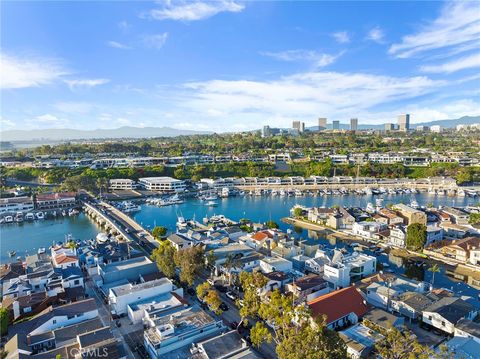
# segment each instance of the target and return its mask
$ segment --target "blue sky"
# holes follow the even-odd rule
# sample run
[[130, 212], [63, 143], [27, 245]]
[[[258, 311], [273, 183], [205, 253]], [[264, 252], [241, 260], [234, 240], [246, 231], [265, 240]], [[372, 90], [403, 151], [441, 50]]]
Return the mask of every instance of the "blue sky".
[[250, 130], [265, 125], [289, 127], [292, 120], [304, 120], [307, 126], [315, 125], [318, 117], [345, 122], [352, 117], [358, 117], [360, 123], [396, 122], [396, 115], [410, 112], [413, 123], [480, 114], [480, 2], [412, 2], [247, 2], [225, 1], [101, 2], [2, 2], [1, 21], [1, 129], [71, 128], [88, 129], [133, 126], [169, 126], [177, 128], [222, 131]]

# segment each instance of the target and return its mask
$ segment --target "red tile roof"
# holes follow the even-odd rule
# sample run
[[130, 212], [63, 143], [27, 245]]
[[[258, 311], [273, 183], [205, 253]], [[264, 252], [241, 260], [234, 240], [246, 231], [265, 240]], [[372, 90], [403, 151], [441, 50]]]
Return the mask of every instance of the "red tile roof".
[[252, 236], [252, 239], [259, 241], [264, 240], [268, 238], [273, 238], [273, 236], [270, 232], [266, 231], [260, 231], [256, 233]]
[[333, 322], [353, 312], [360, 318], [367, 312], [367, 304], [363, 297], [355, 287], [351, 286], [346, 288], [335, 291], [319, 297], [309, 302], [308, 305], [312, 311], [313, 316], [326, 315], [327, 319], [327, 323]]
[[61, 254], [57, 256], [56, 255], [55, 260], [56, 264], [61, 264], [65, 263], [74, 262], [78, 260], [79, 259], [75, 256], [70, 256], [65, 254]]

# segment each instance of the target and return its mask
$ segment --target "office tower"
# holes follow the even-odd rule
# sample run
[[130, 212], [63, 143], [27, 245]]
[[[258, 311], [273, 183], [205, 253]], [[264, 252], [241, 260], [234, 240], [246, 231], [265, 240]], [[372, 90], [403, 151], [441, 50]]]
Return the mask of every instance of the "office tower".
[[303, 133], [305, 129], [305, 126], [304, 122], [298, 121], [293, 121], [292, 123], [292, 127], [293, 129], [298, 131], [299, 133]]
[[264, 125], [266, 126], [263, 126], [261, 133], [261, 137], [269, 137], [271, 134], [271, 130], [269, 126], [268, 125]]
[[318, 130], [321, 131], [326, 129], [327, 125], [327, 118], [319, 118], [318, 121]]
[[350, 130], [353, 131], [357, 131], [358, 127], [358, 119], [356, 118], [351, 118], [350, 121]]
[[410, 116], [409, 114], [406, 114], [398, 116], [398, 122], [399, 130], [404, 132], [408, 132], [410, 128]]
[[430, 127], [430, 131], [436, 133], [440, 133], [444, 130], [443, 129], [440, 125], [434, 125]]
[[394, 124], [390, 123], [385, 123], [384, 128], [384, 129], [387, 133], [389, 131], [393, 131], [395, 128]]
[[333, 130], [338, 130], [340, 129], [340, 125], [339, 121], [333, 121], [332, 126], [333, 124]]

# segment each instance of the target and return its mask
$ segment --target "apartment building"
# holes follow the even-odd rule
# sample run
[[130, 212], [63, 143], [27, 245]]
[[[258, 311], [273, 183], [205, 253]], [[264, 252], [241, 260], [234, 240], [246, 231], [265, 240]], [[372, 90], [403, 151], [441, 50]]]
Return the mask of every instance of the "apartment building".
[[404, 219], [404, 223], [407, 225], [418, 223], [424, 225], [428, 224], [427, 223], [427, 217], [425, 213], [425, 212], [418, 210], [403, 204], [396, 204], [392, 207], [397, 213], [400, 216]]
[[186, 185], [184, 181], [176, 179], [169, 177], [146, 177], [144, 178], [140, 178], [139, 181], [140, 186], [147, 190], [152, 191], [164, 193], [180, 193], [185, 191]]
[[109, 182], [109, 188], [112, 190], [131, 190], [135, 189], [137, 185], [135, 181], [130, 179], [111, 179]]

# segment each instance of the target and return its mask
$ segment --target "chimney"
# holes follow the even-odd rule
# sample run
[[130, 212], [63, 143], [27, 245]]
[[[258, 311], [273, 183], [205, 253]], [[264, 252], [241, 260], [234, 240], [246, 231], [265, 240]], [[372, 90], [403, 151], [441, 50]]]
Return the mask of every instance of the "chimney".
[[20, 310], [20, 305], [18, 300], [15, 300], [12, 305], [13, 309], [14, 319], [16, 319], [21, 315]]

